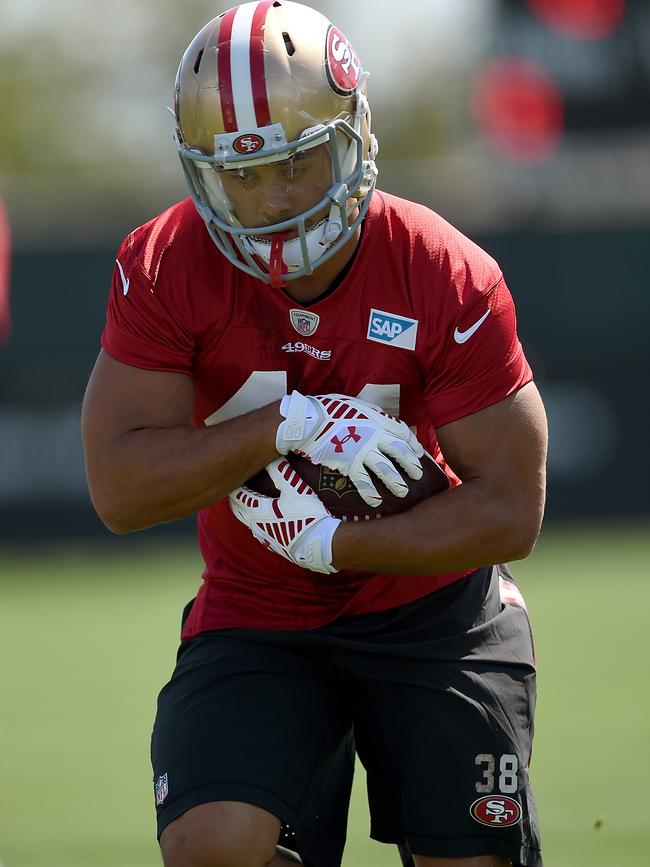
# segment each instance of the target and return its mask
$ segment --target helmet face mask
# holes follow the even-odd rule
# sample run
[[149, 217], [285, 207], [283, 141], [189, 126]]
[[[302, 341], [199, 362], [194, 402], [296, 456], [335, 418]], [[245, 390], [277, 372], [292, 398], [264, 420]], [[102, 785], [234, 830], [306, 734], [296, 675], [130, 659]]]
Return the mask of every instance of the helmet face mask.
[[316, 147], [297, 151], [285, 160], [245, 165], [235, 168], [211, 168], [200, 170], [212, 209], [225, 215], [226, 222], [247, 228], [266, 227], [297, 217], [317, 206], [327, 194], [333, 182], [331, 160], [327, 143]]
[[[175, 108], [179, 155], [194, 202], [219, 250], [238, 268], [276, 286], [309, 273], [333, 256], [354, 235], [366, 213], [376, 178], [376, 142], [370, 132], [370, 116], [365, 91], [365, 76], [349, 43], [321, 14], [297, 3], [262, 0], [230, 10], [204, 27], [184, 54], [177, 78]], [[253, 84], [228, 80], [228, 54], [233, 69], [235, 56], [255, 59], [255, 44], [265, 71]], [[328, 55], [345, 59], [357, 78], [347, 80]], [[240, 116], [249, 124], [260, 120], [260, 88], [266, 93], [265, 125], [243, 127]], [[229, 107], [229, 86], [234, 96], [234, 116]], [[222, 35], [231, 23], [230, 43]], [[210, 50], [217, 55], [216, 63], [205, 56]], [[266, 26], [255, 32], [256, 18]], [[239, 21], [240, 32], [237, 43], [233, 35]], [[256, 93], [255, 113], [250, 104]], [[342, 84], [351, 86], [343, 94]]]

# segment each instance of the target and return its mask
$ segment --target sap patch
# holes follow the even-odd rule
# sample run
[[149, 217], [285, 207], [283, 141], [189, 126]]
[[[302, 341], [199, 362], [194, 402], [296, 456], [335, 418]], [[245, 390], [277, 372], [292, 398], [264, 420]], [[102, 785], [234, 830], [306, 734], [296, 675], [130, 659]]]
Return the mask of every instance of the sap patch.
[[418, 325], [418, 320], [408, 318], [376, 309], [371, 309], [370, 314], [367, 335], [367, 339], [399, 348], [415, 350]]

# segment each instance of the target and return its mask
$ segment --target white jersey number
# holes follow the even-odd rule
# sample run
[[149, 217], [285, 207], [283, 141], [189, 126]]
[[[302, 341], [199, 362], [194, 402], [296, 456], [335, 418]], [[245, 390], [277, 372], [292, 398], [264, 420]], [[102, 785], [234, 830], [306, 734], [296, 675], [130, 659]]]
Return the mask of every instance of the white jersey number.
[[[203, 421], [208, 426], [223, 422], [260, 408], [282, 398], [287, 392], [287, 371], [279, 370], [277, 371], [254, 371], [236, 393], [222, 406]], [[361, 400], [381, 406], [384, 411], [399, 418], [400, 400], [400, 384], [366, 384], [357, 396]]]

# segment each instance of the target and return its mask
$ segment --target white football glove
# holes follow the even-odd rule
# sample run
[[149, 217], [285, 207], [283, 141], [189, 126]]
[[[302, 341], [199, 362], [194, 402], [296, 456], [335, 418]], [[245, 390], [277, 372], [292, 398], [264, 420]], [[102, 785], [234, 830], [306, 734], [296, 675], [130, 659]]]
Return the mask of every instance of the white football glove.
[[318, 572], [332, 573], [337, 571], [332, 564], [332, 538], [341, 521], [333, 517], [310, 486], [300, 477], [286, 460], [277, 460], [265, 467], [275, 486], [280, 492], [280, 497], [271, 497], [260, 494], [244, 486], [239, 487], [229, 494], [230, 506], [236, 517], [250, 529], [254, 537], [266, 547], [303, 568]]
[[280, 410], [285, 419], [279, 426], [276, 437], [276, 449], [285, 456], [290, 450], [299, 453], [313, 462], [338, 471], [349, 477], [363, 499], [368, 505], [376, 507], [383, 501], [367, 470], [372, 471], [395, 496], [404, 497], [408, 492], [408, 486], [390, 458], [398, 464], [410, 478], [420, 479], [423, 471], [419, 459], [425, 452], [406, 423], [387, 414], [379, 407], [358, 399], [336, 394], [311, 397], [294, 391], [282, 399]]

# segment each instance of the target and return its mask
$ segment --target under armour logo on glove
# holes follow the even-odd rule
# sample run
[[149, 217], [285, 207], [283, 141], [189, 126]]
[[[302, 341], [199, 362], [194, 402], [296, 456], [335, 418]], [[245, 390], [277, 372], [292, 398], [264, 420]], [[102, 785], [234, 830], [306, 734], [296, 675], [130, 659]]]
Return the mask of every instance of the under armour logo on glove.
[[332, 437], [331, 442], [335, 444], [335, 451], [338, 453], [343, 452], [343, 447], [348, 441], [352, 440], [356, 443], [361, 440], [361, 436], [356, 433], [356, 428], [353, 426], [348, 427], [349, 434], [342, 439], [340, 439], [336, 436]]
[[422, 470], [419, 458], [424, 454], [424, 450], [406, 423], [387, 414], [379, 407], [358, 399], [337, 394], [309, 397], [295, 391], [290, 395], [286, 395], [281, 402], [280, 411], [285, 420], [279, 425], [276, 437], [276, 446], [279, 453], [284, 455], [291, 451], [301, 454], [316, 464], [321, 464], [348, 476], [365, 502], [374, 508], [381, 503], [382, 499], [370, 475], [369, 470], [396, 496], [405, 497], [408, 491], [408, 485], [396, 467], [396, 462], [409, 478], [421, 479]]

